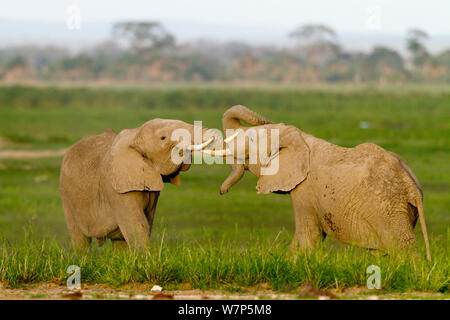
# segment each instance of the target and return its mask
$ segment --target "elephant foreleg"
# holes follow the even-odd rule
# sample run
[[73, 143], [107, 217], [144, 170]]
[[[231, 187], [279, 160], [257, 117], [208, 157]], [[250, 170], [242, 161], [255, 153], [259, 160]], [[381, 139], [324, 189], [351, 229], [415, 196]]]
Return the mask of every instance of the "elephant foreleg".
[[244, 166], [243, 164], [231, 164], [232, 170], [232, 171], [226, 179], [222, 184], [220, 188], [220, 194], [224, 194], [227, 193], [230, 188], [241, 179], [245, 171]]
[[130, 193], [123, 194], [118, 197], [112, 207], [114, 212], [114, 215], [121, 233], [130, 247], [141, 248], [148, 246], [150, 243], [150, 225], [145, 213], [146, 204], [148, 203], [149, 199], [148, 200], [149, 195], [139, 192], [128, 192]]
[[149, 224], [149, 233], [151, 233], [154, 217], [156, 209], [156, 207], [160, 193], [159, 191], [155, 192], [150, 192], [149, 197], [149, 201], [148, 205], [145, 210], [146, 216], [147, 216], [147, 220]]
[[324, 240], [326, 235], [323, 231], [316, 211], [312, 205], [310, 205], [306, 199], [301, 199], [301, 195], [291, 193], [291, 197], [294, 209], [295, 221], [295, 233], [291, 245], [291, 250], [296, 249], [304, 250], [305, 249], [311, 249], [319, 243]]

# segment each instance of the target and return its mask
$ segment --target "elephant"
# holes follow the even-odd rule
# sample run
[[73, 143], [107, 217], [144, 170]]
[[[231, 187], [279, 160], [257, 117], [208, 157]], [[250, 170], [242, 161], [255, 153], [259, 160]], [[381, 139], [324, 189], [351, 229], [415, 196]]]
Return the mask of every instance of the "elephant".
[[[148, 246], [157, 203], [164, 181], [178, 186], [180, 179], [180, 172], [189, 170], [192, 151], [199, 150], [211, 144], [214, 139], [221, 139], [221, 135], [210, 129], [176, 120], [155, 118], [137, 128], [124, 130], [117, 134], [110, 129], [102, 134], [83, 138], [68, 149], [63, 159], [60, 172], [60, 191], [67, 227], [74, 247], [88, 247], [95, 238], [101, 246], [108, 237], [112, 241], [114, 246], [126, 246], [140, 248]], [[186, 130], [190, 140], [179, 143], [171, 137], [176, 129]], [[192, 137], [197, 135], [210, 138], [203, 143], [194, 145]], [[183, 160], [174, 162], [172, 155], [173, 151]]]
[[[295, 215], [295, 232], [290, 249], [312, 249], [328, 235], [344, 243], [388, 253], [391, 249], [411, 248], [416, 243], [414, 229], [418, 217], [419, 218], [426, 247], [427, 260], [431, 259], [423, 206], [423, 195], [420, 183], [412, 171], [398, 155], [372, 143], [363, 143], [352, 148], [341, 147], [302, 131], [296, 127], [282, 123], [274, 123], [242, 105], [230, 107], [223, 115], [222, 122], [224, 132], [234, 131], [233, 136], [224, 140], [229, 142], [239, 135], [245, 140], [240, 144], [222, 144], [223, 150], [202, 150], [212, 155], [227, 157], [227, 163], [231, 163], [232, 171], [220, 187], [220, 193], [225, 194], [236, 183], [240, 180], [246, 169], [258, 177], [256, 188], [259, 194], [282, 193], [290, 195]], [[267, 153], [250, 163], [249, 158], [249, 143], [254, 143], [254, 137], [248, 134], [250, 129], [259, 130], [264, 129], [267, 134], [267, 144], [278, 134], [278, 148], [266, 148], [267, 152], [257, 145], [258, 151]], [[273, 174], [263, 174], [263, 170], [268, 168], [276, 159], [278, 163], [278, 171]], [[241, 121], [251, 125], [245, 127]]]

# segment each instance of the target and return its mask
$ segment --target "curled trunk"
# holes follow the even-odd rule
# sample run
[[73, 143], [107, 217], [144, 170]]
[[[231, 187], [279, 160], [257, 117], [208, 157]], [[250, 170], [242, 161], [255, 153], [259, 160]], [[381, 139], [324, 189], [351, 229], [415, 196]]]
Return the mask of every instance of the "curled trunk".
[[227, 110], [224, 114], [222, 120], [223, 129], [237, 129], [242, 127], [241, 121], [242, 121], [252, 126], [262, 125], [267, 124], [272, 124], [273, 122], [267, 119], [256, 113], [244, 106], [240, 105], [236, 105]]
[[[222, 120], [223, 129], [225, 134], [227, 129], [235, 129], [243, 128], [242, 121], [252, 126], [257, 126], [267, 124], [272, 124], [273, 122], [265, 118], [253, 111], [244, 106], [240, 105], [236, 105], [228, 109], [224, 114]], [[244, 164], [231, 164], [232, 171], [223, 183], [220, 189], [221, 194], [227, 193], [230, 188], [241, 179], [244, 173], [245, 169]], [[229, 148], [224, 141], [223, 146], [224, 149]], [[231, 140], [236, 136], [232, 136], [228, 138]]]

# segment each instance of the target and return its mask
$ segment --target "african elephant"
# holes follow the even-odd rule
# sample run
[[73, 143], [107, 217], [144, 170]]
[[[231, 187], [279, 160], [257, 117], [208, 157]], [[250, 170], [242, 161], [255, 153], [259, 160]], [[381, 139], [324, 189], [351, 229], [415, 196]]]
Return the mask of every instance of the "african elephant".
[[[417, 241], [413, 230], [419, 217], [426, 246], [427, 258], [430, 259], [429, 245], [422, 201], [423, 197], [419, 182], [411, 170], [399, 156], [371, 143], [364, 143], [352, 148], [346, 148], [335, 145], [306, 133], [293, 126], [281, 123], [275, 124], [243, 106], [237, 105], [227, 110], [223, 116], [223, 130], [232, 129], [237, 130], [233, 136], [239, 135], [245, 139], [240, 145], [229, 143], [226, 149], [213, 151], [205, 150], [208, 154], [225, 155], [235, 163], [231, 165], [232, 171], [220, 188], [220, 194], [226, 193], [232, 185], [238, 182], [246, 170], [259, 177], [256, 188], [259, 193], [290, 193], [295, 215], [295, 233], [291, 247], [310, 248], [322, 240], [328, 235], [345, 243], [386, 252], [390, 249], [411, 247]], [[270, 129], [278, 129], [278, 145], [276, 149], [267, 148], [269, 153], [261, 157], [264, 161], [259, 158], [249, 164], [249, 141], [255, 138], [248, 134], [250, 129], [267, 129], [267, 145], [274, 134]], [[263, 175], [261, 171], [271, 165], [276, 159], [278, 163], [278, 171], [274, 174]], [[243, 156], [240, 163], [237, 163], [239, 150]], [[250, 124], [250, 127], [242, 125], [240, 121]], [[232, 140], [230, 136], [227, 141]]]
[[[150, 234], [158, 198], [164, 182], [169, 182], [178, 186], [180, 171], [185, 171], [190, 167], [191, 151], [203, 149], [216, 138], [222, 138], [213, 131], [203, 127], [191, 125], [181, 121], [164, 119], [153, 119], [137, 128], [124, 130], [117, 134], [111, 129], [102, 134], [84, 138], [68, 149], [63, 160], [60, 175], [60, 190], [67, 226], [74, 246], [88, 247], [94, 237], [100, 245], [108, 238], [115, 244], [127, 244], [134, 247], [143, 247], [149, 244]], [[185, 144], [172, 140], [172, 135], [176, 129], [184, 129], [190, 139]], [[206, 142], [193, 145], [194, 131], [204, 137], [210, 137]], [[183, 161], [173, 161], [172, 152], [178, 153]]]

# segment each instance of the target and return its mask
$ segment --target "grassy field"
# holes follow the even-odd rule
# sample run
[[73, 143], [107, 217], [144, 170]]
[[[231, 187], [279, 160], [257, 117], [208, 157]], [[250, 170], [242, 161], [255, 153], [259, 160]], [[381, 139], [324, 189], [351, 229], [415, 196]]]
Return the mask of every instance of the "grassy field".
[[[423, 186], [425, 211], [431, 245], [432, 262], [425, 261], [424, 244], [419, 225], [416, 230], [421, 258], [413, 260], [408, 256], [374, 256], [364, 250], [343, 245], [328, 238], [323, 247], [304, 255], [287, 255], [286, 250], [293, 234], [294, 220], [289, 195], [256, 195], [256, 178], [248, 173], [227, 195], [219, 196], [219, 186], [230, 170], [227, 166], [196, 165], [181, 175], [181, 187], [166, 185], [160, 197], [151, 240], [153, 245], [147, 252], [113, 251], [109, 244], [81, 255], [71, 249], [59, 197], [58, 185], [60, 158], [36, 159], [0, 159], [0, 281], [10, 286], [48, 281], [64, 284], [67, 278], [66, 269], [72, 264], [82, 267], [82, 281], [86, 283], [101, 283], [116, 286], [135, 282], [157, 284], [170, 289], [182, 288], [217, 289], [239, 292], [263, 283], [276, 291], [291, 292], [300, 286], [308, 284], [324, 289], [342, 290], [357, 286], [365, 287], [367, 278], [366, 267], [372, 264], [380, 266], [382, 273], [382, 292], [430, 291], [448, 293], [450, 280], [449, 268], [450, 228], [450, 89], [413, 88], [396, 90], [365, 87], [354, 89], [237, 88], [233, 87], [187, 88], [101, 88], [91, 89], [0, 87], [0, 149], [54, 149], [65, 148], [84, 136], [98, 134], [111, 127], [116, 131], [137, 126], [154, 117], [179, 119], [190, 123], [201, 119], [206, 127], [220, 128], [222, 113], [233, 104], [243, 104], [272, 120], [295, 125], [304, 131], [342, 146], [352, 146], [369, 141], [401, 155], [415, 172]], [[370, 128], [360, 129], [360, 122], [367, 122]]]

